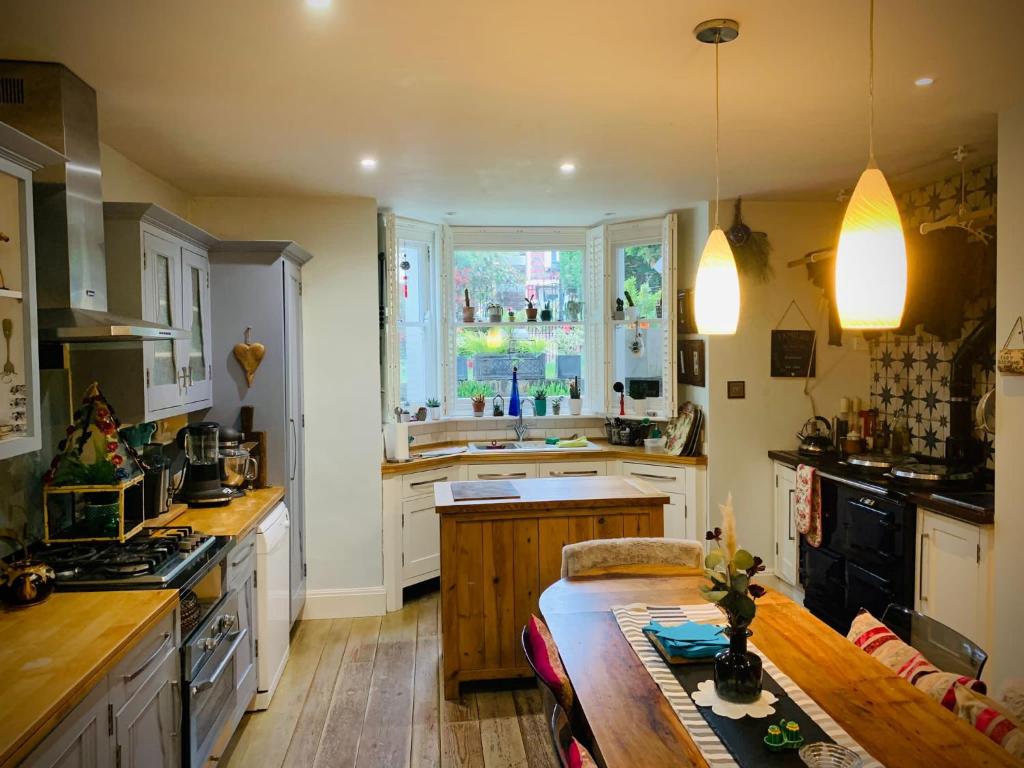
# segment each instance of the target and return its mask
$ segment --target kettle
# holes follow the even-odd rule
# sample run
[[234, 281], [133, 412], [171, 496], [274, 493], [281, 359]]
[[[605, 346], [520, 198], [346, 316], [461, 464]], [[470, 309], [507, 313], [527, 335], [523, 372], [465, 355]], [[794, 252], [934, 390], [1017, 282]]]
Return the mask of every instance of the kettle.
[[[808, 455], [822, 455], [832, 452], [834, 448], [831, 434], [832, 430], [831, 425], [828, 420], [820, 416], [815, 416], [808, 420], [797, 435], [800, 440], [798, 453]], [[820, 431], [819, 423], [824, 425], [824, 432]]]
[[43, 602], [53, 593], [56, 585], [55, 571], [48, 565], [29, 556], [23, 544], [15, 531], [8, 529], [0, 529], [0, 537], [18, 542], [24, 551], [23, 558], [14, 562], [6, 563], [0, 560], [0, 599], [14, 607], [26, 606]]

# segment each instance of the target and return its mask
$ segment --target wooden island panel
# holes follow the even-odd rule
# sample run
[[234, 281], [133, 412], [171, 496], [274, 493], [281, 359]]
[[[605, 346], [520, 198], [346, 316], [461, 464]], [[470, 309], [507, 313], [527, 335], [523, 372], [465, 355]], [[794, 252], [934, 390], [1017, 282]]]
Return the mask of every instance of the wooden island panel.
[[521, 499], [453, 501], [449, 482], [435, 485], [436, 508], [441, 517], [441, 591], [445, 698], [456, 698], [461, 681], [528, 677], [533, 675], [521, 648], [520, 635], [531, 614], [537, 613], [540, 594], [560, 578], [562, 546], [580, 541], [627, 536], [663, 536], [663, 507], [669, 498], [641, 481], [619, 478], [551, 478], [514, 481]]

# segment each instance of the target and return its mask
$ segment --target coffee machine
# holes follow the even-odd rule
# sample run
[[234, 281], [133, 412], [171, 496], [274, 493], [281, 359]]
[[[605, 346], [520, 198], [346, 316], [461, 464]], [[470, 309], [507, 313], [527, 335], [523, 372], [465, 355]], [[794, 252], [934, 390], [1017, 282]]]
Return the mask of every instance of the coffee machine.
[[219, 457], [219, 424], [212, 422], [200, 422], [183, 427], [178, 433], [177, 440], [178, 447], [184, 451], [184, 468], [182, 480], [175, 493], [175, 499], [192, 507], [222, 506], [228, 504], [233, 496], [232, 489], [222, 487]]

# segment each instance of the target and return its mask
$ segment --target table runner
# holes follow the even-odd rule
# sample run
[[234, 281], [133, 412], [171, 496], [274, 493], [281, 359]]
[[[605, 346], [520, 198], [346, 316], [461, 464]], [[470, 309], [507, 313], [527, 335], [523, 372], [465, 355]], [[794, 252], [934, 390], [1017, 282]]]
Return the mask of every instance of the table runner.
[[[706, 603], [695, 605], [671, 606], [654, 606], [634, 605], [613, 607], [612, 611], [623, 634], [644, 666], [661, 690], [711, 768], [742, 768], [733, 755], [705, 719], [691, 697], [676, 678], [669, 666], [641, 630], [653, 619], [665, 625], [672, 625], [688, 621], [721, 623], [723, 615], [715, 605]], [[881, 764], [849, 736], [821, 707], [751, 643], [747, 647], [761, 657], [765, 674], [770, 676], [803, 712], [835, 742], [857, 752], [862, 759], [864, 768], [882, 768]], [[777, 722], [778, 717], [770, 716], [762, 719], [765, 734], [769, 725]], [[714, 676], [708, 665], [708, 680]]]

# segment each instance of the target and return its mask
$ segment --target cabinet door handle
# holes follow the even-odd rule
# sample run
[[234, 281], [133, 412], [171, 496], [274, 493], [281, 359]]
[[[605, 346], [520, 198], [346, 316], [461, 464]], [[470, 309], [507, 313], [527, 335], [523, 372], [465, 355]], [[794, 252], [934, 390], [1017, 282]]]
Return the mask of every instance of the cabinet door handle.
[[517, 473], [487, 473], [478, 475], [478, 479], [499, 479], [522, 478], [526, 478], [527, 474], [524, 472], [519, 472]]
[[565, 477], [588, 476], [595, 476], [598, 474], [598, 470], [595, 469], [591, 470], [567, 471], [549, 471], [549, 477]]
[[424, 486], [431, 486], [438, 482], [444, 482], [448, 480], [448, 476], [443, 476], [435, 479], [416, 482], [410, 484], [410, 488], [414, 488]]
[[244, 562], [248, 558], [249, 554], [255, 546], [255, 542], [251, 542], [247, 549], [246, 554], [241, 557], [237, 560], [232, 561], [231, 564], [232, 567], [236, 567]]
[[664, 476], [644, 473], [632, 472], [630, 474], [633, 476], [647, 479], [665, 481], [676, 481], [678, 478], [671, 476]]
[[297, 460], [298, 449], [297, 442], [297, 432], [295, 420], [291, 418], [289, 418], [292, 441], [292, 463], [289, 479], [294, 480], [295, 479]]
[[924, 565], [924, 559], [925, 543], [930, 538], [928, 533], [922, 533], [920, 537], [919, 546], [919, 570], [918, 577], [919, 581], [918, 590], [918, 598], [922, 601], [926, 600], [927, 596], [924, 591], [925, 580]]
[[794, 500], [795, 490], [792, 489], [788, 491], [789, 497], [788, 524], [788, 539], [792, 542], [795, 538], [793, 532], [793, 528], [794, 506], [793, 502]]
[[181, 725], [183, 714], [183, 709], [181, 700], [180, 683], [176, 680], [172, 680], [170, 683], [174, 697], [175, 727], [171, 735], [172, 738], [178, 738], [180, 734]]
[[159, 646], [143, 663], [136, 671], [128, 675], [123, 676], [124, 682], [129, 682], [135, 679], [145, 671], [149, 666], [153, 662], [158, 658], [166, 646], [171, 637], [171, 633], [164, 633], [163, 638]]

